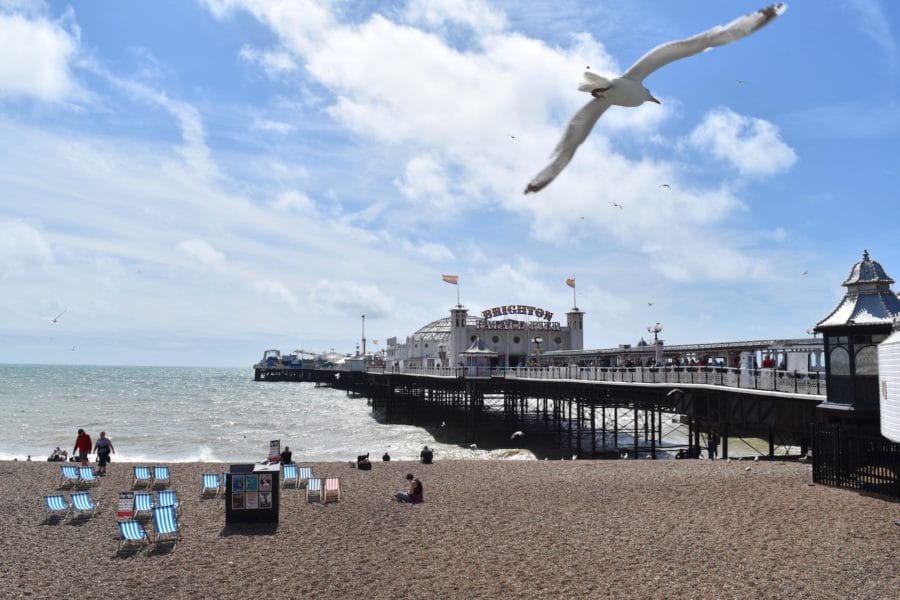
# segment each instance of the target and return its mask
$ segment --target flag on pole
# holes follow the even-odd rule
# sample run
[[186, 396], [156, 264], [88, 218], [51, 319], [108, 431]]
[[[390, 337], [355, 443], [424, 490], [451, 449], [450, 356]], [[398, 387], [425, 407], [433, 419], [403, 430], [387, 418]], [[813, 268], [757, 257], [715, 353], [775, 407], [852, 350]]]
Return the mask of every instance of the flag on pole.
[[566, 281], [566, 285], [570, 287], [575, 288], [576, 287], [575, 278], [567, 278]]
[[458, 285], [459, 277], [456, 275], [450, 275], [444, 274], [443, 273], [442, 278], [443, 281], [454, 285]]

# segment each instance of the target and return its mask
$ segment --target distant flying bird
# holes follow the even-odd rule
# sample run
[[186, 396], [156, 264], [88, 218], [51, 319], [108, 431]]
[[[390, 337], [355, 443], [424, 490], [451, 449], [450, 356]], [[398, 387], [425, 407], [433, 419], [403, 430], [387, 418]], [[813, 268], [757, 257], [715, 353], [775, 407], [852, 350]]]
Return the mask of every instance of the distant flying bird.
[[802, 275], [804, 275], [804, 276], [808, 274], [808, 271], [804, 271]]
[[524, 436], [524, 433], [521, 431], [516, 431], [510, 436], [510, 440], [513, 440], [520, 437]]
[[741, 79], [737, 79], [736, 82], [738, 84], [745, 84], [746, 82], [746, 81]]
[[667, 42], [649, 51], [635, 63], [620, 77], [611, 80], [590, 71], [584, 73], [585, 82], [577, 88], [590, 94], [594, 97], [571, 118], [562, 137], [551, 155], [551, 162], [528, 183], [524, 193], [537, 192], [554, 180], [570, 161], [579, 146], [588, 136], [600, 116], [611, 106], [637, 107], [645, 102], [659, 102], [642, 84], [644, 79], [658, 69], [674, 61], [694, 55], [711, 48], [731, 43], [752, 33], [770, 22], [785, 11], [787, 7], [781, 2], [736, 19], [723, 26], [718, 26], [683, 40]]
[[653, 301], [648, 301], [648, 306], [654, 306], [655, 304], [655, 302]]
[[659, 185], [659, 187], [664, 188], [671, 190], [671, 185], [666, 183], [664, 183]]
[[443, 420], [440, 426], [443, 427], [441, 428], [446, 427], [446, 422], [444, 421]]
[[470, 449], [475, 450], [477, 450], [477, 444], [474, 443], [470, 445]]
[[42, 317], [42, 320], [47, 320], [51, 322], [52, 323], [58, 323], [59, 319], [67, 310], [68, 309], [64, 310], [54, 317]]
[[676, 388], [671, 389], [666, 395], [668, 397], [674, 394], [681, 394], [685, 393], [680, 389]]
[[610, 205], [621, 210], [623, 209], [623, 206], [619, 204], [614, 202], [610, 202]]
[[71, 349], [72, 353], [73, 352], [76, 350], [76, 346], [74, 344]]
[[339, 380], [340, 378], [340, 373], [335, 373], [334, 376], [336, 380]]

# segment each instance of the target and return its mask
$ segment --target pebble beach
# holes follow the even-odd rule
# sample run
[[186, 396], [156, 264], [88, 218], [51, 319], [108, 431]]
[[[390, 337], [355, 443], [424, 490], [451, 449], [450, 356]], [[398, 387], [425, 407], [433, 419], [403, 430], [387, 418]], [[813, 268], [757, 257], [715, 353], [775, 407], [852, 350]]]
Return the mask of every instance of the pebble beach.
[[[131, 489], [131, 464], [113, 462], [99, 484], [89, 490], [101, 508], [92, 519], [47, 520], [42, 495], [59, 490], [59, 462], [0, 462], [0, 568], [4, 598], [208, 598], [212, 597], [325, 598], [650, 598], [839, 598], [897, 599], [900, 592], [900, 502], [812, 484], [809, 465], [795, 462], [680, 460], [547, 461], [439, 460], [430, 465], [407, 462], [374, 463], [371, 471], [360, 471], [345, 463], [308, 463], [316, 476], [340, 476], [343, 498], [334, 504], [307, 503], [303, 489], [282, 491], [278, 528], [225, 524], [224, 500], [199, 498], [201, 473], [227, 470], [227, 464], [172, 463], [171, 485], [182, 502], [183, 539], [178, 544], [117, 552], [116, 508], [118, 492]], [[425, 503], [413, 506], [391, 500], [411, 471], [425, 486]]]

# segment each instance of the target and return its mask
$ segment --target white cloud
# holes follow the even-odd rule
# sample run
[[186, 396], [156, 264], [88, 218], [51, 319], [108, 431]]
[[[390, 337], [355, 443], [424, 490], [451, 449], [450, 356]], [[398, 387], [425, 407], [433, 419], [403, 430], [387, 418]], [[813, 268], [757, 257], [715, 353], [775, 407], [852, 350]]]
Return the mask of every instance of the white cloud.
[[315, 212], [315, 203], [305, 194], [299, 191], [291, 190], [279, 194], [275, 200], [271, 203], [272, 208], [280, 212], [294, 212], [307, 215]]
[[776, 174], [788, 170], [798, 159], [793, 149], [781, 140], [778, 128], [766, 120], [740, 115], [729, 109], [718, 109], [707, 114], [702, 123], [698, 125], [688, 137], [688, 141], [697, 148], [709, 151], [718, 159], [728, 161], [742, 174], [759, 176]]
[[198, 239], [191, 239], [180, 242], [176, 247], [191, 258], [196, 260], [201, 264], [217, 270], [223, 270], [226, 266], [226, 258], [224, 254], [211, 246], [208, 242]]
[[239, 56], [249, 63], [259, 64], [270, 77], [278, 77], [298, 70], [298, 66], [290, 54], [284, 51], [276, 50], [261, 50], [245, 45], [240, 49]]
[[412, 23], [425, 25], [431, 28], [440, 28], [448, 24], [462, 24], [481, 34], [500, 31], [506, 27], [506, 19], [504, 14], [493, 9], [484, 2], [477, 0], [410, 0], [407, 4], [405, 12], [406, 19]]
[[260, 280], [252, 284], [253, 290], [264, 296], [273, 297], [294, 309], [299, 309], [300, 305], [293, 293], [281, 282], [269, 280]]
[[261, 131], [276, 133], [283, 135], [291, 134], [297, 130], [296, 126], [287, 122], [268, 119], [256, 119], [254, 123], [255, 128]]
[[51, 264], [54, 259], [50, 245], [39, 230], [25, 223], [18, 221], [6, 221], [0, 220], [0, 279], [5, 279], [9, 277], [30, 272], [33, 268], [45, 266]]
[[365, 314], [369, 317], [383, 317], [389, 313], [393, 304], [390, 298], [376, 285], [344, 280], [340, 281], [324, 280], [319, 280], [312, 286], [309, 299], [312, 305], [323, 307], [324, 311], [345, 317], [349, 314]]
[[70, 71], [70, 63], [78, 49], [78, 40], [57, 24], [42, 18], [29, 20], [20, 14], [0, 14], [0, 97], [16, 98], [31, 97], [42, 101], [55, 102], [65, 100], [78, 90]]
[[880, 3], [875, 0], [848, 0], [845, 5], [857, 16], [856, 23], [857, 27], [879, 47], [887, 60], [888, 67], [891, 72], [896, 72], [898, 63], [898, 49], [895, 35], [891, 32], [890, 21], [885, 14]]

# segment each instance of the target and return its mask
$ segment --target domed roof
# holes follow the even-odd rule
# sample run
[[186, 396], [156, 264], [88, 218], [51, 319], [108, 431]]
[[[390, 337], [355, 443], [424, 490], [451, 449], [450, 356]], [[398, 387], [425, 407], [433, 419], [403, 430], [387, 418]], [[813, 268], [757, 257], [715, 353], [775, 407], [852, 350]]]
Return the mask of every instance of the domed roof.
[[863, 259], [855, 264], [851, 270], [849, 277], [842, 285], [848, 287], [855, 284], [868, 283], [882, 283], [893, 284], [894, 280], [889, 277], [878, 262], [870, 259], [868, 252], [864, 249]]
[[[449, 316], [431, 322], [422, 327], [411, 336], [415, 340], [449, 341], [451, 330], [451, 319]], [[466, 326], [472, 326], [476, 325], [477, 317], [466, 315]]]
[[854, 265], [848, 278], [843, 284], [847, 289], [847, 293], [839, 305], [824, 319], [817, 324], [816, 328], [839, 326], [871, 325], [892, 323], [895, 317], [900, 314], [900, 299], [891, 291], [890, 286], [894, 281], [885, 272], [879, 263], [870, 259], [867, 251], [864, 251], [863, 259]]

